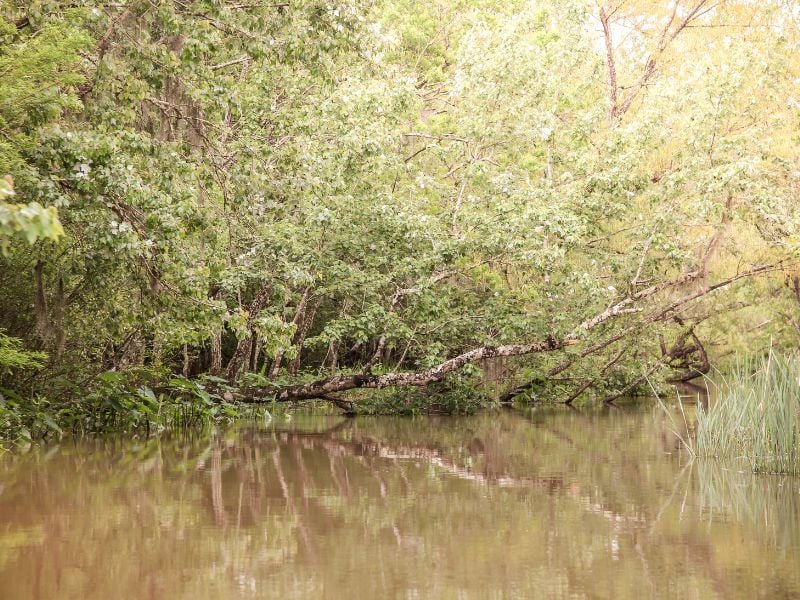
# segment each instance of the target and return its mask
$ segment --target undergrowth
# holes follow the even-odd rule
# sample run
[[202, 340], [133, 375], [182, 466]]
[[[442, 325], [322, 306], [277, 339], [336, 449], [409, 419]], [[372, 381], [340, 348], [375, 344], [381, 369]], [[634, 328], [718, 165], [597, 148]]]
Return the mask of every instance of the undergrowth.
[[142, 432], [148, 434], [174, 428], [202, 426], [206, 424], [230, 422], [238, 418], [262, 415], [265, 410], [275, 410], [273, 405], [252, 405], [236, 402], [232, 390], [223, 379], [210, 376], [194, 379], [178, 376], [164, 377], [162, 373], [146, 369], [140, 369], [127, 372], [110, 371], [99, 374], [86, 384], [86, 391], [78, 393], [65, 381], [51, 393], [27, 395], [6, 387], [0, 388], [0, 445], [10, 445], [41, 440], [67, 433], [84, 434], [115, 432]]

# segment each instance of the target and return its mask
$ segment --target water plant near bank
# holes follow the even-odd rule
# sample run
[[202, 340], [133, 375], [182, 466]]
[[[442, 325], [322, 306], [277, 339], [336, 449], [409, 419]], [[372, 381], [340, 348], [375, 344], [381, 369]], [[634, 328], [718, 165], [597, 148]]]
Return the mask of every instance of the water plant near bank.
[[794, 474], [800, 474], [800, 357], [796, 354], [782, 354], [770, 349], [767, 353], [736, 358], [728, 374], [719, 373], [713, 388], [713, 397], [706, 409], [698, 402], [694, 449], [698, 456], [711, 457], [746, 462], [755, 472]]

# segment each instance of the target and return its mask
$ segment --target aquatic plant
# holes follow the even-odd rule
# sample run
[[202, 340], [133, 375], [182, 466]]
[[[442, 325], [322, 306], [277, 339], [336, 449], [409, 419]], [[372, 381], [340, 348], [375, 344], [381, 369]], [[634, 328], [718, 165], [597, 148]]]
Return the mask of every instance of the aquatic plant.
[[728, 374], [719, 373], [711, 385], [714, 398], [706, 408], [698, 402], [695, 450], [698, 455], [744, 460], [757, 472], [800, 474], [800, 355], [780, 355], [771, 350], [764, 355], [754, 355], [738, 358]]

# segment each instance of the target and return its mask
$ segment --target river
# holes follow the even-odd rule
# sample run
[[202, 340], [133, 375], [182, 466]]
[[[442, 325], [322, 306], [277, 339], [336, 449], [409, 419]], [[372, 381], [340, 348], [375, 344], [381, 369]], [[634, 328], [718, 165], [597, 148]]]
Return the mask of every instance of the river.
[[113, 437], [65, 440], [0, 455], [0, 598], [7, 600], [43, 599], [408, 598], [800, 598], [800, 478], [758, 476], [708, 460], [692, 459], [673, 432], [684, 427], [679, 411], [670, 416], [649, 401], [612, 408], [573, 410], [566, 408], [489, 412], [470, 417], [358, 418], [296, 414], [209, 431], [165, 434], [147, 439]]

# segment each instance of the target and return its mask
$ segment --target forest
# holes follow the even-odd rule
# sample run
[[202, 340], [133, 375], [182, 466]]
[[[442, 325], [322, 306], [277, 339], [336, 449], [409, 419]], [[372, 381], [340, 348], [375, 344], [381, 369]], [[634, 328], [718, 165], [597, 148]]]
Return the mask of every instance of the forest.
[[800, 31], [799, 0], [0, 0], [0, 599], [27, 600], [487, 599], [800, 598]]
[[129, 429], [232, 418], [260, 408], [311, 402], [347, 413], [469, 412], [500, 403], [606, 403], [722, 371], [741, 353], [792, 352], [800, 340], [800, 10], [792, 0], [501, 0], [121, 0], [2, 0], [0, 18], [0, 437], [13, 441], [69, 431]]

